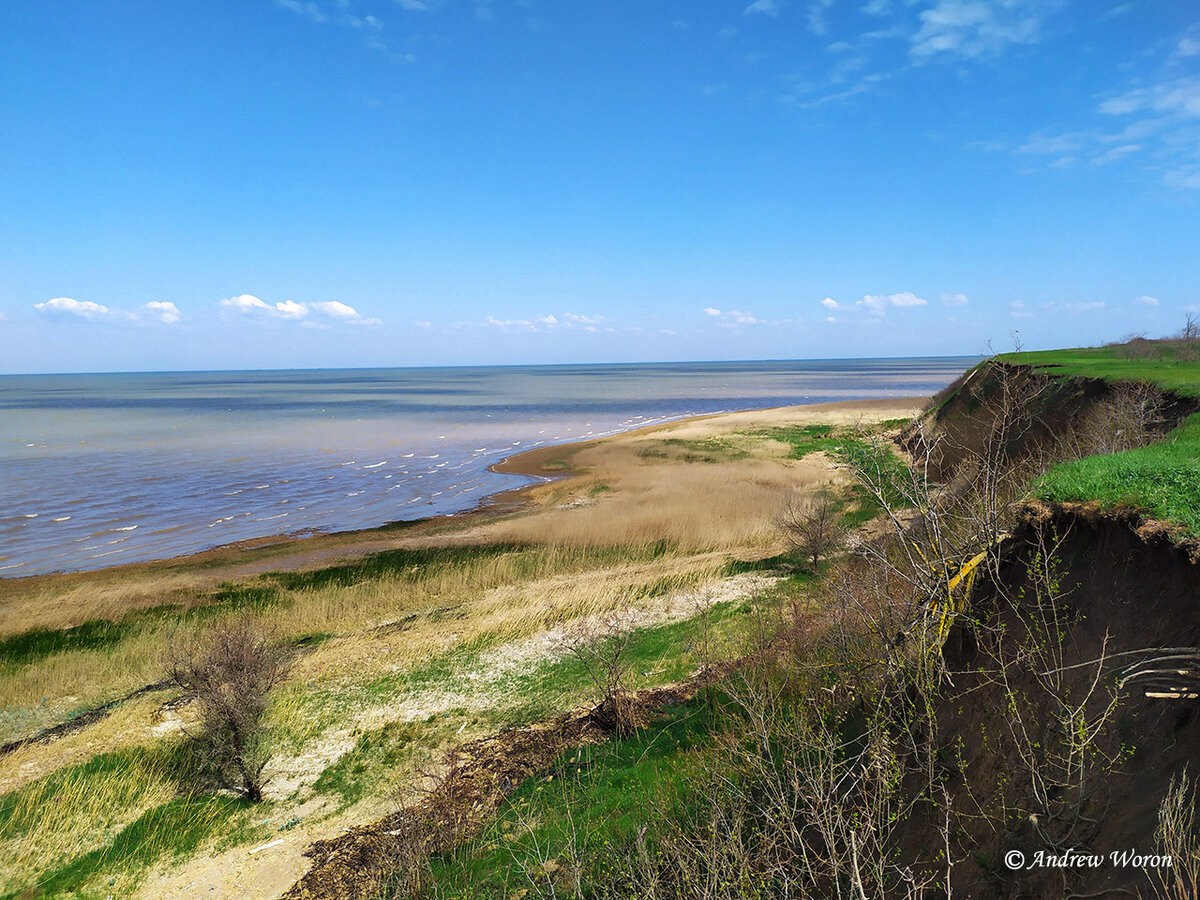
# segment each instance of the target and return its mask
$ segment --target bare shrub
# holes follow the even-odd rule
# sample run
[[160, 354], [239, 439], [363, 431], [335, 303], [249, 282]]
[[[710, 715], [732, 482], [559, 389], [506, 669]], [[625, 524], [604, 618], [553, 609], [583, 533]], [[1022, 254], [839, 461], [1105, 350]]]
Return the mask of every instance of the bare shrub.
[[1160, 900], [1191, 900], [1200, 895], [1200, 820], [1197, 815], [1197, 809], [1200, 804], [1200, 794], [1186, 769], [1177, 776], [1173, 776], [1167, 792], [1159, 808], [1158, 825], [1154, 836], [1158, 852], [1171, 858], [1171, 866], [1154, 868], [1151, 873], [1156, 881]]
[[199, 709], [200, 733], [195, 736], [202, 749], [203, 759], [221, 785], [256, 802], [262, 799], [263, 771], [269, 758], [264, 719], [269, 691], [284, 679], [290, 667], [291, 658], [287, 648], [271, 642], [269, 633], [258, 623], [247, 617], [217, 623], [206, 633], [181, 643], [172, 642], [168, 652], [167, 671], [170, 678], [185, 691], [194, 693]]
[[1137, 383], [1123, 382], [1114, 385], [1106, 398], [1096, 403], [1067, 439], [1072, 455], [1081, 458], [1092, 455], [1114, 453], [1145, 446], [1155, 439], [1164, 422], [1163, 397], [1153, 386]]
[[609, 613], [597, 622], [584, 624], [574, 629], [563, 642], [564, 649], [581, 664], [594, 688], [596, 704], [591, 715], [601, 726], [622, 736], [633, 734], [638, 725], [630, 682], [631, 669], [630, 652], [631, 635], [618, 613]]
[[1200, 341], [1200, 316], [1195, 313], [1189, 312], [1186, 316], [1185, 324], [1179, 333], [1178, 338], [1184, 341]]
[[827, 487], [813, 495], [800, 499], [793, 497], [789, 499], [777, 520], [778, 525], [792, 549], [802, 552], [815, 570], [821, 559], [836, 551], [844, 537], [845, 531], [841, 521], [840, 505]]

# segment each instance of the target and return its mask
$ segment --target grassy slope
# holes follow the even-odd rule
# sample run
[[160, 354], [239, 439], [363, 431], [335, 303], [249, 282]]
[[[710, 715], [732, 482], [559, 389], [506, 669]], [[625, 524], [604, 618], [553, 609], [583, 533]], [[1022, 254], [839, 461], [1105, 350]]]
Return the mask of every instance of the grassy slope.
[[[1200, 414], [1193, 416], [1161, 442], [1135, 450], [1087, 458], [1056, 465], [1036, 482], [1033, 489], [1040, 498], [1053, 501], [1097, 501], [1106, 507], [1133, 506], [1200, 536]], [[1009, 363], [1028, 365], [1049, 374], [1144, 382], [1182, 396], [1200, 397], [1200, 362], [1181, 358], [1170, 343], [1157, 348], [1157, 356], [1127, 356], [1120, 346], [1006, 354], [1000, 358]]]
[[[764, 546], [682, 548], [675, 540], [578, 546], [500, 539], [478, 544], [417, 547], [376, 553], [355, 562], [299, 573], [273, 572], [232, 582], [178, 587], [158, 605], [74, 602], [91, 612], [62, 627], [40, 625], [0, 637], [0, 740], [21, 739], [107, 701], [118, 700], [107, 718], [58, 740], [17, 749], [0, 761], [0, 898], [16, 897], [37, 884], [47, 896], [131, 896], [145, 876], [196, 855], [252, 846], [316, 821], [296, 816], [299, 806], [324, 798], [319, 818], [373, 814], [451, 744], [594, 700], [581, 662], [563, 654], [535, 654], [523, 665], [498, 665], [506, 650], [565, 622], [632, 607], [656, 608], [664, 597], [699, 595], [717, 603], [704, 626], [689, 608], [632, 632], [628, 649], [634, 688], [685, 678], [711, 649], [723, 657], [736, 651], [724, 644], [759, 627], [753, 611], [794, 605], [807, 589], [802, 573], [754, 598], [721, 597], [720, 581], [745, 572], [795, 567], [786, 555], [759, 562]], [[254, 807], [214, 793], [194, 776], [194, 762], [161, 708], [169, 690], [122, 702], [118, 698], [162, 677], [162, 648], [177, 630], [186, 634], [231, 614], [246, 614], [270, 624], [280, 641], [306, 642], [291, 679], [273, 695], [268, 718], [281, 769], [274, 783], [299, 784]], [[856, 443], [846, 434], [823, 425], [810, 433], [740, 433], [699, 441], [659, 440], [665, 454], [708, 471], [731, 460], [781, 459], [780, 440], [795, 460], [817, 449], [835, 454]]]
[[1131, 381], [1148, 383], [1183, 396], [1200, 397], [1200, 361], [1181, 359], [1173, 347], [1168, 345], [1159, 348], [1150, 355], [1128, 355], [1119, 347], [1082, 348], [1001, 354], [998, 358], [1005, 362], [1031, 366], [1048, 374], [1099, 378], [1109, 381]]

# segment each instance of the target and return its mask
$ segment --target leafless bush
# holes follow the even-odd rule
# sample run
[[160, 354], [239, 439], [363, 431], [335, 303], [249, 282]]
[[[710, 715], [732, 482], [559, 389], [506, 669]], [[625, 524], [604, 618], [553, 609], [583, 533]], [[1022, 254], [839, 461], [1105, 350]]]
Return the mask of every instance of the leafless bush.
[[271, 642], [269, 633], [251, 618], [244, 617], [217, 623], [206, 633], [188, 641], [172, 644], [168, 651], [167, 670], [169, 677], [184, 690], [194, 694], [199, 708], [199, 733], [196, 737], [202, 748], [204, 759], [221, 785], [257, 802], [262, 799], [263, 771], [269, 758], [264, 718], [269, 691], [285, 678], [290, 666], [290, 655], [287, 648]]
[[632, 734], [638, 725], [631, 689], [630, 632], [616, 612], [603, 617], [597, 622], [578, 627], [564, 641], [564, 649], [582, 665], [595, 691], [595, 705], [592, 714], [598, 723], [622, 736]]
[[791, 547], [803, 553], [815, 570], [821, 559], [836, 551], [844, 537], [844, 530], [841, 520], [839, 503], [827, 488], [807, 497], [789, 499], [777, 520], [777, 524]]
[[1080, 458], [1092, 455], [1114, 453], [1141, 447], [1153, 441], [1163, 424], [1164, 414], [1162, 395], [1150, 385], [1124, 382], [1114, 385], [1106, 398], [1096, 403], [1066, 441], [1070, 448], [1071, 455]]
[[1195, 313], [1189, 312], [1186, 316], [1185, 324], [1179, 333], [1178, 338], [1184, 341], [1200, 341], [1200, 316]]
[[1185, 769], [1180, 775], [1173, 777], [1168, 790], [1160, 806], [1155, 841], [1158, 852], [1171, 858], [1171, 866], [1154, 868], [1151, 873], [1156, 881], [1160, 900], [1192, 900], [1200, 895], [1200, 820], [1197, 815], [1200, 793]]

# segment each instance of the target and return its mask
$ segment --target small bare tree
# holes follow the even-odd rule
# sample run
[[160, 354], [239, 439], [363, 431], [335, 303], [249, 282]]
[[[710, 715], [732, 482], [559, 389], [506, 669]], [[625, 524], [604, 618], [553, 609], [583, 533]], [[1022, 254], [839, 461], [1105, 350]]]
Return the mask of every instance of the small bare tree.
[[290, 667], [291, 657], [286, 647], [273, 643], [268, 632], [254, 620], [243, 617], [217, 623], [206, 633], [181, 643], [172, 642], [168, 652], [167, 669], [169, 677], [187, 692], [194, 693], [199, 709], [200, 732], [196, 737], [203, 749], [205, 761], [220, 784], [256, 802], [262, 799], [264, 785], [263, 772], [269, 756], [263, 719], [269, 691], [284, 679]]
[[1200, 341], [1200, 317], [1195, 313], [1188, 312], [1186, 316], [1185, 324], [1179, 335], [1179, 339], [1186, 341]]
[[630, 631], [617, 612], [612, 612], [599, 620], [575, 627], [563, 642], [564, 649], [582, 665], [595, 690], [597, 703], [592, 712], [593, 718], [604, 727], [624, 737], [632, 734], [638, 726], [630, 685], [631, 666], [630, 655]]
[[791, 547], [803, 553], [815, 570], [821, 559], [836, 551], [844, 536], [844, 530], [841, 520], [839, 505], [827, 488], [801, 500], [794, 497], [789, 499], [777, 521]]

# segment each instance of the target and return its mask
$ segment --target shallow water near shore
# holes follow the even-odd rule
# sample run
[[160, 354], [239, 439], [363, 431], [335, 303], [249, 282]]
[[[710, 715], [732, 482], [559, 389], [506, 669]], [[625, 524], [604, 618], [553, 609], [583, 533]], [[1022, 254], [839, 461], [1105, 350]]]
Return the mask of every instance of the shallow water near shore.
[[597, 437], [687, 416], [777, 406], [934, 393], [976, 361], [973, 357], [946, 358], [448, 368], [2, 376], [0, 384], [0, 577], [86, 569], [186, 554], [226, 543], [276, 534], [344, 530], [467, 510], [492, 493], [519, 486], [528, 479], [488, 471], [489, 466], [524, 449]]

